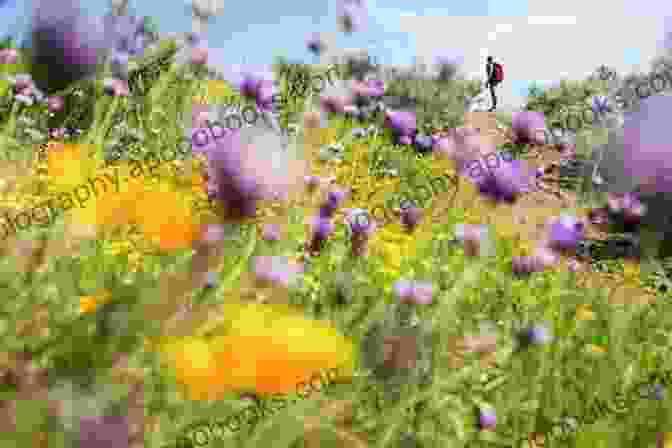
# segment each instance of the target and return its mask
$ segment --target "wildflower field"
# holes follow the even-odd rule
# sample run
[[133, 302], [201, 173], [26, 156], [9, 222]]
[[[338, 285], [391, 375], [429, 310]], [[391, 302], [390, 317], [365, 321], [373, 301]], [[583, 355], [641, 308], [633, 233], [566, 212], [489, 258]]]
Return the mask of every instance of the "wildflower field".
[[[38, 62], [83, 48], [105, 49], [97, 40], [73, 49], [57, 43], [64, 32], [37, 11], [32, 47], [0, 49], [1, 230], [0, 288], [0, 446], [71, 447], [491, 447], [664, 447], [672, 431], [670, 337], [672, 322], [666, 239], [668, 185], [658, 167], [667, 167], [663, 149], [672, 138], [662, 118], [672, 113], [672, 101], [665, 93], [649, 97], [632, 113], [615, 104], [625, 84], [593, 77], [530, 93], [527, 110], [508, 115], [470, 110], [469, 101], [480, 89], [478, 81], [466, 79], [453, 61], [439, 60], [433, 78], [368, 66], [356, 55], [346, 63], [304, 65], [278, 61], [263, 71], [245, 67], [221, 77], [208, 63], [208, 47], [197, 37], [161, 39], [145, 22], [119, 11], [106, 17], [108, 42], [122, 41], [131, 30], [145, 39], [134, 49], [113, 48], [103, 64], [81, 57], [69, 69], [49, 68]], [[584, 108], [592, 110], [596, 120], [571, 132], [557, 127], [565, 113]], [[348, 3], [339, 20], [345, 32], [356, 31], [357, 3]], [[257, 117], [232, 130], [226, 118], [248, 105]], [[339, 74], [317, 90], [304, 83], [328, 72]], [[326, 44], [313, 37], [307, 49], [320, 54]], [[215, 12], [193, 8], [204, 22]]]

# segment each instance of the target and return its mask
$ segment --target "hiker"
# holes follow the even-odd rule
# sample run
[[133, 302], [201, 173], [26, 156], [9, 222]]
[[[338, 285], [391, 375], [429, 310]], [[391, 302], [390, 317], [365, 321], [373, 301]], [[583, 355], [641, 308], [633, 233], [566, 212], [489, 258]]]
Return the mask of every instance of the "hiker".
[[487, 80], [486, 83], [486, 88], [490, 87], [489, 88], [491, 95], [492, 101], [492, 105], [488, 112], [492, 112], [496, 109], [497, 103], [497, 98], [495, 94], [495, 87], [500, 84], [503, 80], [503, 69], [501, 64], [494, 62], [492, 56], [488, 56], [487, 60], [486, 69]]

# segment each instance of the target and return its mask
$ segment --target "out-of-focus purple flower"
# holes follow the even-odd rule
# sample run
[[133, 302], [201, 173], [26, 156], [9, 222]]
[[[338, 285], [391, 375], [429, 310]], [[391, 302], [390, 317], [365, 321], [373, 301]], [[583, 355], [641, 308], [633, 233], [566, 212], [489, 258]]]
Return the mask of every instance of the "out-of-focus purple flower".
[[584, 238], [585, 224], [580, 220], [573, 216], [567, 215], [563, 215], [558, 218], [549, 218], [549, 227], [548, 240], [551, 247], [560, 250], [571, 250], [576, 249], [579, 241]]
[[368, 241], [376, 228], [376, 224], [365, 210], [357, 209], [349, 210], [346, 216], [346, 221], [351, 231], [351, 242], [352, 252], [354, 256], [362, 256], [366, 255], [368, 247]]
[[385, 95], [385, 85], [384, 81], [375, 79], [370, 79], [364, 82], [360, 81], [354, 81], [351, 88], [354, 95], [355, 95], [367, 98], [379, 98]]
[[455, 231], [456, 239], [462, 243], [464, 247], [465, 255], [473, 257], [481, 254], [481, 250], [488, 237], [489, 232], [487, 226], [483, 225], [463, 224], [457, 224], [455, 227]]
[[561, 142], [558, 146], [558, 148], [561, 154], [562, 158], [567, 160], [576, 158], [576, 148], [575, 144], [566, 142]]
[[525, 276], [534, 273], [542, 272], [545, 268], [544, 264], [540, 258], [533, 256], [514, 256], [512, 259], [512, 270], [515, 276]]
[[100, 59], [107, 47], [102, 23], [95, 23], [84, 16], [76, 2], [72, 0], [56, 2], [49, 0], [42, 0], [37, 3], [31, 26], [32, 41], [31, 60], [31, 73], [36, 85], [46, 93], [62, 90], [74, 82], [94, 74]]
[[513, 132], [516, 143], [544, 144], [545, 140], [545, 133], [546, 127], [543, 113], [532, 111], [522, 111], [514, 114], [511, 128]]
[[198, 47], [192, 48], [190, 58], [190, 62], [195, 65], [204, 65], [207, 63], [208, 55], [208, 49], [202, 45]]
[[484, 407], [479, 410], [478, 421], [478, 425], [479, 429], [483, 431], [490, 430], [494, 430], [497, 421], [495, 409], [491, 407]]
[[302, 264], [292, 262], [287, 257], [281, 256], [258, 256], [253, 259], [253, 272], [258, 283], [262, 285], [269, 284], [286, 287], [290, 287], [296, 283], [304, 269]]
[[124, 447], [129, 445], [129, 426], [125, 417], [121, 416], [105, 416], [100, 418], [90, 417], [85, 417], [80, 419], [79, 436], [79, 448], [115, 448]]
[[362, 29], [366, 12], [363, 2], [350, 0], [341, 0], [339, 4], [339, 9], [338, 18], [339, 24], [345, 33], [350, 33]]
[[401, 212], [400, 216], [402, 225], [409, 231], [414, 230], [420, 222], [422, 218], [423, 213], [421, 209], [414, 205], [407, 207], [401, 208]]
[[412, 145], [413, 141], [413, 139], [411, 136], [405, 135], [400, 135], [397, 140], [399, 145]]
[[0, 64], [13, 64], [17, 63], [18, 59], [18, 51], [13, 48], [8, 48], [0, 50]]
[[661, 401], [665, 398], [666, 392], [665, 387], [663, 384], [657, 383], [654, 386], [654, 394], [653, 394], [655, 399]]
[[335, 227], [333, 222], [328, 218], [317, 215], [310, 220], [311, 228], [311, 237], [307, 247], [308, 251], [314, 253], [319, 253], [322, 249], [329, 236], [333, 233]]
[[219, 242], [223, 240], [226, 234], [226, 230], [224, 226], [219, 224], [208, 224], [203, 231], [202, 240], [210, 244]]
[[208, 159], [207, 170], [209, 196], [222, 202], [224, 210], [230, 219], [236, 220], [255, 216], [258, 200], [286, 200], [291, 192], [297, 192], [303, 189], [303, 180], [306, 168], [304, 161], [291, 157], [283, 147], [281, 138], [270, 131], [261, 133], [239, 129], [227, 133], [216, 141], [203, 147]]
[[582, 266], [580, 262], [576, 259], [574, 258], [570, 258], [567, 262], [567, 266], [570, 272], [577, 272], [581, 270]]
[[410, 298], [412, 294], [413, 282], [410, 280], [402, 278], [396, 281], [393, 285], [394, 291], [398, 298], [402, 299], [402, 300]]
[[641, 101], [638, 110], [625, 115], [623, 127], [623, 141], [624, 145], [622, 159], [623, 172], [643, 188], [652, 193], [667, 193], [672, 192], [672, 128], [665, 118], [672, 113], [672, 97], [661, 95], [653, 95]]
[[320, 97], [320, 103], [322, 107], [326, 112], [338, 114], [344, 114], [347, 108], [347, 106], [351, 105], [352, 97], [345, 95], [335, 95], [325, 94]]
[[433, 286], [430, 282], [411, 280], [402, 278], [393, 283], [393, 291], [402, 302], [410, 302], [421, 305], [432, 304]]
[[49, 130], [49, 134], [50, 138], [56, 139], [60, 139], [64, 138], [67, 133], [67, 132], [66, 128], [53, 128]]
[[481, 194], [497, 201], [508, 202], [514, 202], [522, 193], [530, 191], [534, 184], [533, 180], [536, 178], [535, 171], [524, 166], [520, 160], [514, 160], [510, 162], [501, 161], [500, 166], [493, 169], [481, 170], [481, 176], [473, 179]]
[[328, 192], [326, 199], [320, 208], [320, 216], [327, 218], [333, 217], [334, 213], [343, 202], [346, 196], [346, 192], [342, 190], [333, 190]]
[[51, 112], [57, 112], [61, 111], [64, 105], [64, 101], [63, 100], [60, 96], [52, 96], [47, 99], [47, 103], [48, 109]]
[[594, 225], [606, 225], [609, 221], [609, 210], [603, 207], [601, 208], [594, 208], [589, 211], [588, 216], [588, 220]]
[[415, 113], [408, 111], [396, 111], [388, 110], [386, 113], [386, 123], [397, 135], [404, 136], [413, 136], [417, 130], [417, 123]]
[[276, 91], [274, 81], [274, 76], [272, 71], [264, 70], [260, 70], [253, 72], [251, 70], [243, 71], [240, 74], [236, 73], [235, 78], [232, 82], [237, 86], [240, 92], [241, 96], [254, 100], [259, 108], [263, 110], [270, 110], [272, 107], [272, 98]]
[[280, 228], [277, 224], [269, 223], [263, 225], [262, 232], [262, 239], [266, 241], [272, 242], [280, 240]]
[[528, 327], [519, 332], [518, 337], [519, 348], [526, 348], [533, 345], [542, 345], [548, 343], [552, 339], [549, 328], [545, 325], [535, 324]]
[[312, 34], [307, 40], [306, 44], [309, 51], [318, 56], [323, 53], [326, 48], [326, 43], [320, 34]]
[[646, 212], [646, 206], [632, 193], [628, 193], [621, 195], [609, 194], [607, 201], [609, 212], [622, 217], [625, 223], [635, 225], [640, 223], [642, 218]]
[[607, 96], [600, 95], [592, 96], [591, 107], [593, 113], [597, 116], [602, 116], [608, 113], [613, 112], [613, 106], [611, 105]]
[[123, 80], [114, 78], [108, 78], [104, 80], [103, 89], [104, 93], [111, 96], [122, 97], [128, 96], [130, 94], [127, 82]]
[[431, 150], [433, 146], [433, 141], [431, 136], [423, 135], [419, 134], [415, 136], [415, 142], [416, 146], [421, 152], [425, 152]]

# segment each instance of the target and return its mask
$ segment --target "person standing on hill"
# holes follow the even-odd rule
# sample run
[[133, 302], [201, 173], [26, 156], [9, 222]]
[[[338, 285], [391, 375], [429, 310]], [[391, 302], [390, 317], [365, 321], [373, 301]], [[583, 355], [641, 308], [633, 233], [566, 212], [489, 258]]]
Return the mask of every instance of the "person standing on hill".
[[491, 109], [490, 107], [489, 112], [493, 112], [497, 106], [497, 98], [494, 90], [496, 86], [500, 84], [503, 80], [503, 69], [501, 64], [494, 62], [493, 57], [489, 55], [487, 59], [486, 70], [486, 74], [487, 78], [486, 84], [486, 88], [489, 88], [491, 96], [492, 102]]

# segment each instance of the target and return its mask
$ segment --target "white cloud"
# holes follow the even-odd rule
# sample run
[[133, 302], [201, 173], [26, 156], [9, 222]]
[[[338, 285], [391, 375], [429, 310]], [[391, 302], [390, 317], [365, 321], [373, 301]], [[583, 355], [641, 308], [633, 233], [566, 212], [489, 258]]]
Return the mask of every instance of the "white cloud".
[[[539, 80], [582, 79], [603, 63], [622, 73], [629, 73], [638, 68], [625, 61], [624, 49], [639, 49], [641, 68], [648, 69], [648, 62], [657, 54], [657, 45], [662, 37], [665, 13], [655, 0], [643, 0], [636, 2], [629, 0], [568, 0], [561, 2], [546, 0], [537, 0], [529, 3], [529, 16], [511, 17], [445, 17], [420, 16], [399, 18], [401, 30], [413, 34], [418, 47], [415, 52], [420, 56], [430, 55], [446, 49], [446, 43], [454, 43], [452, 50], [464, 51], [463, 72], [483, 80], [485, 59], [490, 54], [504, 65], [505, 79], [499, 90], [503, 104], [519, 106], [522, 102], [520, 94], [521, 83]], [[667, 6], [667, 11], [672, 11], [672, 7]]]

